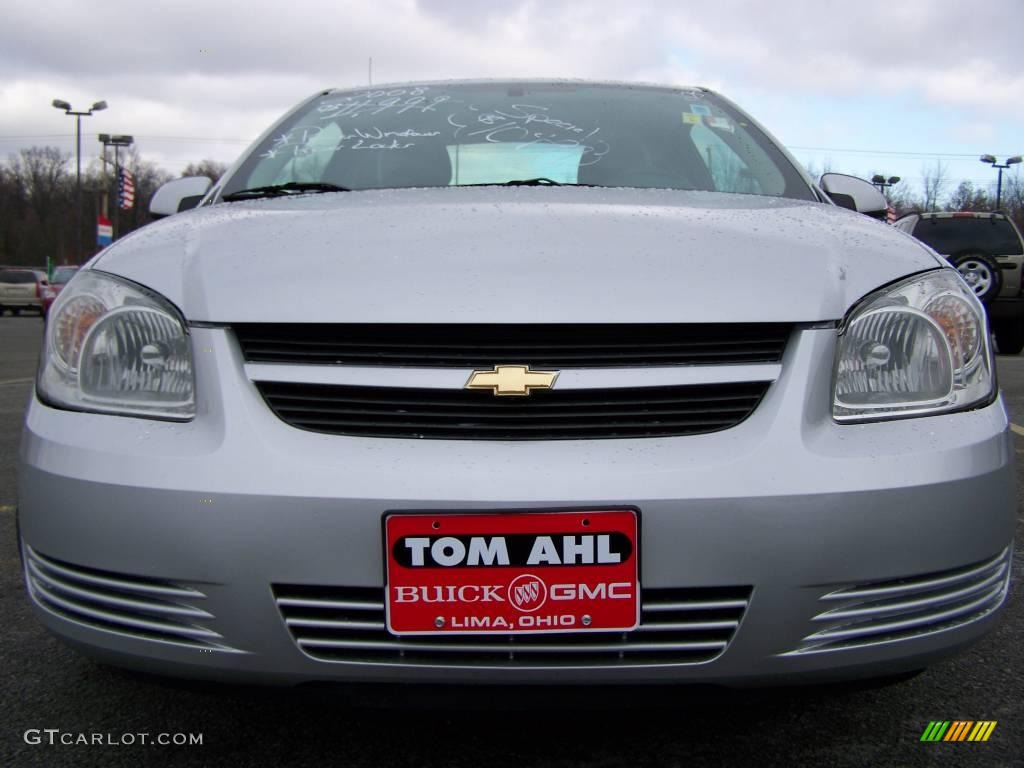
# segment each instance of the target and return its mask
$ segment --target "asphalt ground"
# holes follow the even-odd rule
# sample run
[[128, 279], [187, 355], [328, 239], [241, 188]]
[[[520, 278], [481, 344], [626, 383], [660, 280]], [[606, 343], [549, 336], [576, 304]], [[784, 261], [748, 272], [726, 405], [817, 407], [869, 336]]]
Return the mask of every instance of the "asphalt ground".
[[[999, 627], [966, 652], [900, 684], [881, 688], [819, 687], [759, 690], [658, 689], [657, 696], [635, 691], [527, 691], [508, 705], [499, 690], [451, 691], [441, 708], [430, 706], [430, 697], [410, 705], [407, 691], [318, 688], [279, 689], [192, 684], [124, 672], [87, 661], [45, 632], [31, 614], [20, 570], [15, 531], [17, 452], [23, 412], [30, 398], [42, 328], [41, 319], [0, 317], [0, 575], [3, 625], [0, 660], [0, 766], [124, 766], [173, 765], [210, 766], [503, 766], [762, 766], [1024, 766], [1024, 596], [1020, 595], [1024, 560], [1024, 525], [1018, 524], [1013, 593]], [[920, 736], [931, 720], [995, 720], [998, 724], [987, 743], [921, 743]], [[57, 729], [76, 741], [82, 733], [125, 742], [128, 734], [201, 734], [202, 745], [126, 744], [49, 744], [44, 729]], [[1014, 424], [1024, 425], [1024, 358], [1002, 357], [997, 366]], [[1023, 490], [1024, 431], [1018, 433], [1018, 487]], [[41, 744], [27, 744], [25, 733], [38, 728]]]

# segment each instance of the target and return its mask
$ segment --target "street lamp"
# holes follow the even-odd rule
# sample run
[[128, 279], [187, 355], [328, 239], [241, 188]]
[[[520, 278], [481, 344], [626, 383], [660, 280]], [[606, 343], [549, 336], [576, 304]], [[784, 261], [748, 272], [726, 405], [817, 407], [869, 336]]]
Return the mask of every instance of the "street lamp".
[[1002, 173], [1004, 169], [1008, 169], [1012, 165], [1017, 164], [1022, 162], [1022, 158], [1020, 155], [1011, 157], [1006, 160], [1004, 164], [998, 164], [996, 158], [992, 155], [986, 154], [979, 157], [980, 161], [992, 165], [993, 168], [998, 169], [997, 192], [997, 197], [995, 209], [999, 210], [1001, 206], [1001, 189]]
[[877, 186], [884, 196], [886, 189], [898, 183], [902, 179], [897, 176], [891, 176], [887, 178], [880, 174], [875, 174], [872, 178], [872, 183]]
[[75, 246], [75, 255], [77, 263], [81, 263], [81, 209], [82, 205], [81, 200], [81, 116], [91, 116], [94, 111], [100, 111], [107, 108], [107, 103], [103, 101], [96, 101], [87, 112], [74, 111], [69, 103], [55, 98], [51, 103], [54, 108], [64, 110], [66, 114], [76, 116], [76, 210], [75, 219], [76, 223]]

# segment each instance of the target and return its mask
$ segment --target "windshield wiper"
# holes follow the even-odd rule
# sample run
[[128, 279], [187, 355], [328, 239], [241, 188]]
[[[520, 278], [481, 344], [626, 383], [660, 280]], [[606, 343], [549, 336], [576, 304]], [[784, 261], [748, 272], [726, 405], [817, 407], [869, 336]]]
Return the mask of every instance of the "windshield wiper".
[[221, 200], [230, 202], [237, 200], [284, 196], [295, 194], [313, 192], [346, 192], [351, 190], [345, 187], [323, 182], [290, 182], [283, 184], [264, 186], [240, 190], [224, 196]]
[[506, 186], [562, 186], [563, 184], [546, 177], [535, 177], [537, 178], [511, 180], [503, 183]]
[[601, 185], [564, 182], [559, 182], [546, 177], [537, 177], [535, 178], [510, 180], [505, 182], [491, 182], [472, 184], [461, 184], [455, 185], [462, 187], [491, 186], [571, 186], [592, 187]]

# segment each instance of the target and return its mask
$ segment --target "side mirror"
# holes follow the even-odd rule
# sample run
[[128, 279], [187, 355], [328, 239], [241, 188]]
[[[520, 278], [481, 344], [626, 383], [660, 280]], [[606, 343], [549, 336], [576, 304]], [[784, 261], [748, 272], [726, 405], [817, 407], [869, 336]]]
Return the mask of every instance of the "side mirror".
[[153, 218], [160, 218], [171, 215], [187, 209], [196, 207], [213, 183], [209, 177], [187, 177], [174, 180], [163, 185], [156, 191], [151, 200], [149, 209]]
[[874, 186], [869, 182], [860, 178], [843, 174], [829, 173], [822, 176], [820, 182], [822, 188], [832, 201], [838, 206], [884, 220], [888, 207], [888, 203], [884, 195]]

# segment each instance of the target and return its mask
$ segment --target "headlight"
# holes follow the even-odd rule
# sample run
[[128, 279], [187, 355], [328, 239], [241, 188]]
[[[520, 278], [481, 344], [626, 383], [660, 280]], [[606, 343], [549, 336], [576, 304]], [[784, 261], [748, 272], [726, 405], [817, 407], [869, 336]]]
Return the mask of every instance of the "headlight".
[[174, 307], [163, 298], [131, 282], [90, 269], [79, 274], [58, 297], [48, 320], [37, 388], [41, 400], [58, 408], [187, 421], [194, 416], [194, 378], [191, 347], [186, 326]]
[[937, 414], [987, 403], [995, 396], [994, 368], [984, 309], [976, 297], [951, 270], [944, 269], [908, 279], [866, 298], [852, 311], [841, 326], [838, 341], [834, 382], [833, 415], [838, 422], [852, 422]]

